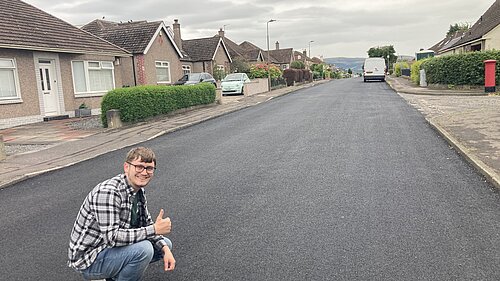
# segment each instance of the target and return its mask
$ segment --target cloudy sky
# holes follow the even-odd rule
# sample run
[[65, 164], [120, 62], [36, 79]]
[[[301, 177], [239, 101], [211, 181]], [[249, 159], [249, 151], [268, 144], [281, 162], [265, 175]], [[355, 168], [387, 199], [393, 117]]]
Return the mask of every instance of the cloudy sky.
[[421, 48], [429, 48], [444, 37], [451, 23], [467, 23], [471, 25], [493, 4], [495, 0], [349, 0], [318, 0], [312, 1], [280, 0], [204, 0], [66, 0], [23, 0], [78, 27], [95, 19], [103, 19], [112, 21], [145, 20], [151, 21], [162, 20], [170, 27], [175, 18], [180, 20], [182, 39], [190, 39], [214, 36], [220, 28], [224, 28], [227, 37], [237, 43], [248, 41], [266, 50], [266, 22], [271, 19], [278, 20], [269, 24], [270, 49], [274, 49], [277, 40], [282, 48], [293, 48], [299, 51], [311, 49], [312, 56], [335, 57], [366, 57], [368, 48], [376, 46], [393, 45], [399, 55], [412, 55]]

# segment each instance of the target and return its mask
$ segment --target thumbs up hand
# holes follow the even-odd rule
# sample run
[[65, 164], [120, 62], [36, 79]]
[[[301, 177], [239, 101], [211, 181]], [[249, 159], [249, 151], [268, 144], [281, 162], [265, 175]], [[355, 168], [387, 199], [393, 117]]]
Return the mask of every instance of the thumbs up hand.
[[159, 215], [158, 215], [154, 224], [155, 234], [160, 235], [162, 235], [167, 234], [171, 232], [171, 222], [169, 217], [163, 218], [164, 212], [163, 208], [162, 210], [161, 208]]

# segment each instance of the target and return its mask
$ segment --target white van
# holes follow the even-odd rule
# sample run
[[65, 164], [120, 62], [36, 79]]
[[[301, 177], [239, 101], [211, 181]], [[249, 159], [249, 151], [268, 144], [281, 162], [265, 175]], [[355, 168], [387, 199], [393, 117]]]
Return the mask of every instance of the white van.
[[386, 72], [387, 70], [386, 66], [385, 59], [380, 57], [372, 57], [365, 59], [363, 66], [363, 74], [364, 82], [368, 81], [369, 80], [376, 80], [385, 81]]

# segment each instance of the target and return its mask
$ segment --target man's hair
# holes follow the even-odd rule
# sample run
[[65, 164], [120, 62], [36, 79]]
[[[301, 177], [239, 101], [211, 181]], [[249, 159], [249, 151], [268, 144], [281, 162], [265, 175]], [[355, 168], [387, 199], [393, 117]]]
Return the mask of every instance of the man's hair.
[[151, 163], [152, 162], [156, 165], [156, 158], [154, 153], [150, 148], [144, 147], [135, 147], [137, 148], [132, 148], [128, 153], [126, 157], [126, 162], [131, 162], [135, 160], [140, 159], [140, 161], [147, 163]]

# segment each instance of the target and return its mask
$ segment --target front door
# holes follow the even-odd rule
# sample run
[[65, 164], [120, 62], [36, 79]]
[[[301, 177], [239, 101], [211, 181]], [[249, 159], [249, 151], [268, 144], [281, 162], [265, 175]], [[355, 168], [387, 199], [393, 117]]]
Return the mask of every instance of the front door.
[[44, 112], [45, 116], [57, 115], [59, 113], [58, 98], [58, 94], [56, 85], [54, 64], [53, 61], [47, 60], [39, 60], [39, 68], [41, 83], [41, 88], [43, 97], [44, 107]]

